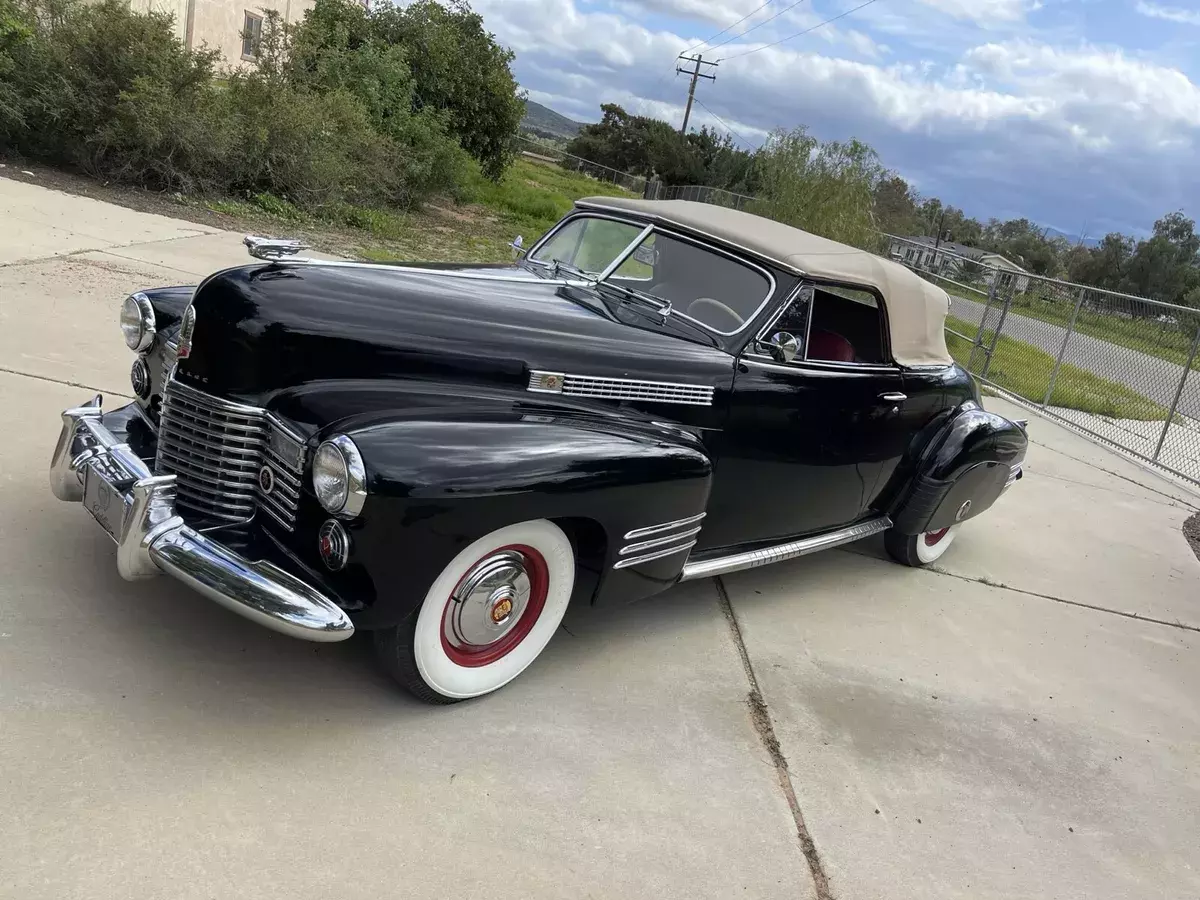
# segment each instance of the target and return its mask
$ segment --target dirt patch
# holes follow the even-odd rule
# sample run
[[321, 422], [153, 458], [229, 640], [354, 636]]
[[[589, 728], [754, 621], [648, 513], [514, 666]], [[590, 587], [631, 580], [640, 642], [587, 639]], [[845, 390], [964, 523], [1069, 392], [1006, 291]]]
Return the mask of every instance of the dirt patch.
[[1200, 560], [1200, 511], [1191, 516], [1183, 523], [1182, 530], [1185, 537], [1198, 560]]

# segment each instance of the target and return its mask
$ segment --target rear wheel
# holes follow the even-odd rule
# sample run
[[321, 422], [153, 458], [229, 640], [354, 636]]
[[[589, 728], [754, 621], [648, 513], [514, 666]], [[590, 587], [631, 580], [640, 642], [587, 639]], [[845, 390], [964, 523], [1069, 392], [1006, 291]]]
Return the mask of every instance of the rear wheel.
[[893, 559], [903, 564], [914, 567], [921, 567], [937, 561], [947, 550], [955, 537], [960, 525], [956, 524], [947, 528], [916, 535], [905, 535], [890, 529], [884, 534], [886, 550]]
[[496, 691], [525, 670], [543, 650], [563, 618], [574, 585], [575, 561], [570, 541], [560, 528], [548, 520], [534, 520], [498, 529], [462, 550], [445, 568], [427, 592], [422, 605], [404, 624], [375, 632], [375, 647], [382, 664], [400, 684], [422, 700], [437, 703], [450, 703]]

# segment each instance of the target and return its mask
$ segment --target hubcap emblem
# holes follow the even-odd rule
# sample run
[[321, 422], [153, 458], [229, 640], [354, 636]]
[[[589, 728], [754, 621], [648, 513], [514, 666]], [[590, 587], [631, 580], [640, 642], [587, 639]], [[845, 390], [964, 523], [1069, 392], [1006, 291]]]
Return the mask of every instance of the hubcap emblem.
[[491, 618], [494, 624], [500, 624], [504, 622], [512, 612], [513, 608], [513, 603], [512, 599], [508, 597], [504, 597], [496, 602], [492, 607], [491, 612]]

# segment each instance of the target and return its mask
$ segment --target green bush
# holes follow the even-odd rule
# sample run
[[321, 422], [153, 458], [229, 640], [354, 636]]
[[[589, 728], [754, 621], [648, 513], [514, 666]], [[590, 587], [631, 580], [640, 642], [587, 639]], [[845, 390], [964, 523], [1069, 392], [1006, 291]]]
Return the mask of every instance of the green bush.
[[[0, 0], [0, 151], [76, 166], [95, 175], [163, 190], [237, 195], [290, 208], [333, 211], [352, 203], [407, 208], [433, 193], [458, 193], [471, 168], [451, 109], [423, 102], [408, 61], [409, 49], [377, 32], [361, 30], [368, 14], [344, 0], [320, 0], [302, 26], [285, 26], [273, 12], [267, 12], [256, 70], [219, 70], [216, 51], [189, 51], [176, 36], [170, 15], [134, 13], [123, 0]], [[458, 10], [446, 19], [432, 16], [454, 41], [473, 41], [474, 19]], [[493, 165], [498, 160], [473, 147]]]

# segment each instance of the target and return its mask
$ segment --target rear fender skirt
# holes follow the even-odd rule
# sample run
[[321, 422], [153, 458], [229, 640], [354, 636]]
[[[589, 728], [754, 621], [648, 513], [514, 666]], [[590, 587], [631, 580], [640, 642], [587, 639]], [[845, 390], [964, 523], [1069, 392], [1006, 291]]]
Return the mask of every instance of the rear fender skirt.
[[960, 407], [925, 447], [907, 482], [897, 493], [897, 500], [888, 511], [898, 531], [905, 534], [918, 534], [945, 528], [974, 517], [987, 510], [1011, 482], [1025, 456], [1028, 438], [1020, 425], [970, 402]]

